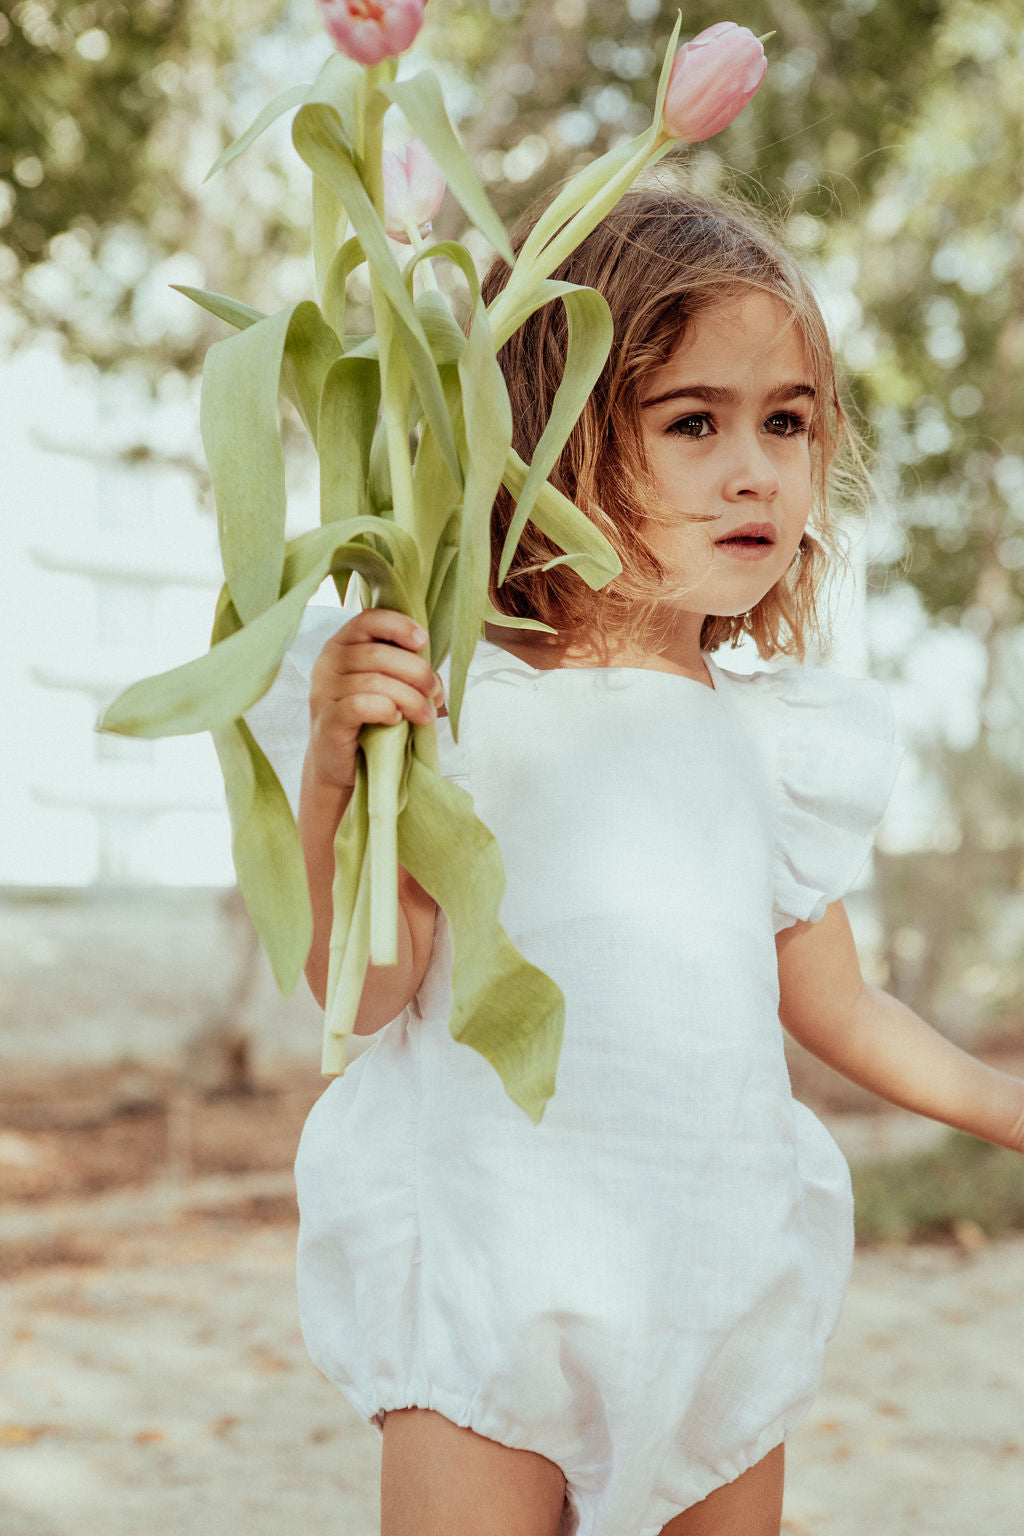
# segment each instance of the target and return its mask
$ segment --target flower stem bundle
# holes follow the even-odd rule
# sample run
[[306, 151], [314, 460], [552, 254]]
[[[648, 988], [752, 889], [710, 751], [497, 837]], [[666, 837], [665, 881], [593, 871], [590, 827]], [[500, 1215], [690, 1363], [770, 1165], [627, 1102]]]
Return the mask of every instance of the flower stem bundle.
[[[456, 741], [469, 664], [484, 622], [510, 623], [489, 601], [491, 508], [502, 484], [518, 503], [498, 569], [503, 581], [528, 519], [564, 553], [556, 557], [596, 591], [622, 569], [608, 540], [547, 479], [609, 355], [612, 336], [608, 306], [596, 291], [551, 279], [551, 273], [616, 203], [641, 170], [661, 157], [678, 137], [662, 112], [672, 83], [679, 20], [668, 46], [651, 128], [578, 173], [556, 197], [517, 257], [448, 118], [437, 76], [427, 68], [402, 81], [387, 48], [411, 42], [420, 0], [380, 0], [374, 7], [331, 2], [324, 14], [338, 47], [312, 84], [290, 88], [270, 103], [212, 169], [234, 160], [274, 119], [293, 109], [292, 143], [312, 173], [312, 240], [317, 296], [269, 316], [224, 295], [187, 288], [181, 292], [235, 328], [207, 352], [200, 422], [214, 490], [224, 577], [207, 655], [125, 689], [103, 714], [98, 728], [146, 738], [210, 730], [224, 775], [239, 885], [281, 990], [292, 991], [310, 951], [312, 919], [299, 834], [285, 793], [242, 716], [269, 688], [311, 597], [330, 575], [343, 598], [356, 573], [364, 604], [400, 610], [426, 629], [431, 667], [450, 655], [449, 717]], [[565, 1012], [561, 989], [517, 950], [498, 921], [505, 880], [500, 851], [465, 790], [440, 776], [435, 727], [402, 722], [362, 728], [355, 789], [338, 828], [322, 1071], [340, 1075], [369, 964], [395, 964], [398, 956], [398, 864], [403, 865], [445, 911], [453, 943], [451, 1034], [489, 1059], [511, 1097], [536, 1124], [554, 1090]], [[563, 378], [530, 466], [512, 450], [512, 410], [496, 355], [501, 345], [537, 308], [556, 301], [567, 307], [570, 339]], [[282, 393], [296, 409], [318, 454], [321, 526], [290, 541], [285, 536], [285, 478], [278, 409]], [[512, 267], [508, 283], [490, 307], [484, 306], [473, 260], [463, 244], [424, 240], [446, 182], [472, 224]], [[458, 324], [432, 270], [438, 261], [458, 268], [472, 305], [467, 330]], [[374, 331], [362, 336], [347, 331], [349, 281], [366, 268]], [[398, 106], [417, 135], [400, 157], [382, 150], [384, 113]], [[407, 260], [394, 254], [397, 240], [408, 242]]]

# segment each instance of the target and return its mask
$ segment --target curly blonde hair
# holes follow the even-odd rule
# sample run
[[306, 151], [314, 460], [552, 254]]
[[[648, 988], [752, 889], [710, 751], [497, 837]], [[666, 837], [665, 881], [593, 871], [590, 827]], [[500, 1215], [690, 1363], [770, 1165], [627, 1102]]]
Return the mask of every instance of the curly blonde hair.
[[[696, 318], [713, 306], [755, 291], [782, 301], [804, 345], [816, 392], [809, 427], [813, 496], [809, 523], [791, 568], [749, 612], [733, 616], [706, 615], [699, 638], [702, 650], [712, 651], [749, 633], [763, 658], [785, 653], [803, 660], [809, 635], [824, 646], [830, 639], [817, 602], [824, 579], [848, 559], [844, 540], [829, 511], [829, 497], [838, 489], [862, 502], [869, 482], [859, 440], [840, 401], [833, 353], [822, 314], [807, 278], [770, 229], [733, 199], [703, 197], [661, 178], [656, 185], [634, 187], [553, 274], [553, 278], [596, 288], [609, 303], [615, 332], [608, 360], [550, 478], [607, 536], [622, 562], [622, 572], [596, 593], [566, 566], [539, 569], [561, 551], [529, 521], [503, 584], [497, 585], [499, 563], [515, 502], [503, 487], [494, 504], [491, 525], [491, 602], [506, 616], [540, 620], [566, 636], [650, 651], [662, 650], [673, 628], [671, 597], [679, 586], [645, 537], [644, 526], [658, 520], [659, 497], [643, 448], [640, 407], [644, 379], [669, 359]], [[532, 315], [500, 349], [498, 357], [513, 405], [515, 450], [528, 462], [548, 419], [564, 365], [568, 333], [564, 307], [555, 301]], [[483, 278], [483, 297], [490, 304], [506, 283], [510, 267], [498, 256]], [[518, 252], [550, 198], [526, 212], [511, 234], [513, 251]]]

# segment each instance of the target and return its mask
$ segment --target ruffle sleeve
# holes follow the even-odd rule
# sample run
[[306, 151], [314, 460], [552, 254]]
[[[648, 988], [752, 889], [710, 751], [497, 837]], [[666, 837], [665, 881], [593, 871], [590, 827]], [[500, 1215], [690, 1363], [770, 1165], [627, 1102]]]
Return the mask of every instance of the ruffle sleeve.
[[759, 675], [776, 721], [776, 828], [774, 882], [774, 925], [775, 933], [799, 920], [819, 922], [829, 904], [850, 890], [869, 856], [879, 826], [887, 809], [905, 749], [897, 739], [894, 711], [887, 690], [877, 680], [844, 676], [822, 668], [788, 668]]
[[[329, 638], [359, 612], [358, 608], [307, 604], [298, 631], [284, 656], [276, 678], [269, 689], [243, 716], [282, 785], [293, 813], [297, 818], [303, 765], [310, 734], [309, 693], [313, 666]], [[440, 717], [436, 723], [441, 774], [445, 777], [463, 783], [469, 778], [465, 748], [454, 742], [446, 717]], [[444, 663], [439, 670], [447, 692], [447, 669]]]

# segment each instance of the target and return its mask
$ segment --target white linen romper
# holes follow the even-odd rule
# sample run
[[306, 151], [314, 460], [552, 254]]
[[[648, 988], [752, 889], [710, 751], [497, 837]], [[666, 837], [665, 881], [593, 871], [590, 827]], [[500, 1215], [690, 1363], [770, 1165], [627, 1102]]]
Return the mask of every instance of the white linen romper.
[[[300, 1216], [297, 1280], [302, 1333], [315, 1366], [378, 1428], [387, 1409], [424, 1406], [505, 1445], [537, 1451], [559, 1465], [568, 1480], [562, 1536], [655, 1536], [666, 1522], [760, 1460], [802, 1421], [819, 1387], [825, 1344], [837, 1325], [852, 1258], [852, 1204], [847, 1163], [822, 1124], [792, 1096], [783, 1050], [774, 933], [800, 919], [815, 921], [851, 886], [868, 854], [903, 755], [884, 687], [814, 667], [735, 675], [704, 654], [715, 689], [677, 674], [630, 668], [537, 669], [482, 639], [471, 662], [457, 745], [444, 718], [437, 724], [443, 774], [465, 786], [501, 848], [508, 883], [499, 915], [513, 943], [562, 987], [567, 1011], [555, 1093], [537, 1127], [509, 1098], [490, 1063], [449, 1036], [451, 949], [447, 920], [439, 910], [432, 958], [417, 996], [323, 1092], [305, 1123], [295, 1165]], [[247, 716], [295, 803], [308, 728], [308, 671], [330, 633], [354, 613], [311, 608], [272, 690]]]

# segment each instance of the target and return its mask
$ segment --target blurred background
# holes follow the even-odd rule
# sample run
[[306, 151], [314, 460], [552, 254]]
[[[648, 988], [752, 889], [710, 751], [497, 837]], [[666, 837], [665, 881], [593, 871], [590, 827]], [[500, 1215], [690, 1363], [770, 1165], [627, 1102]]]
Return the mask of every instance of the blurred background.
[[[5, 595], [0, 611], [0, 669], [5, 725], [0, 771], [0, 1067], [6, 1078], [0, 1180], [14, 1206], [156, 1184], [169, 1189], [227, 1172], [270, 1178], [247, 1197], [290, 1215], [287, 1172], [303, 1116], [319, 1090], [320, 1014], [303, 989], [280, 999], [236, 895], [219, 772], [208, 737], [142, 742], [94, 733], [96, 715], [128, 683], [205, 651], [220, 577], [215, 519], [198, 432], [203, 352], [225, 329], [169, 287], [193, 283], [272, 311], [314, 292], [308, 241], [308, 173], [291, 148], [287, 117], [209, 184], [202, 179], [220, 151], [280, 89], [315, 75], [328, 50], [312, 0], [80, 0], [0, 3], [0, 379]], [[1024, 17], [1016, 0], [748, 0], [739, 10], [687, 3], [682, 38], [728, 16], [771, 38], [767, 82], [737, 122], [685, 160], [700, 190], [727, 187], [774, 216], [814, 281], [838, 347], [851, 403], [876, 454], [877, 502], [850, 527], [854, 574], [835, 595], [836, 646], [813, 662], [881, 677], [892, 695], [908, 755], [872, 861], [848, 902], [868, 974], [964, 1046], [1024, 1072]], [[492, 198], [507, 222], [554, 180], [646, 127], [675, 6], [654, 0], [429, 0], [426, 25], [401, 71], [431, 63]], [[961, 1141], [863, 1192], [862, 1238], [949, 1232], [965, 1247], [1024, 1222], [1020, 1172]], [[794, 1082], [852, 1152], [912, 1151], [921, 1129], [863, 1132], [880, 1107], [794, 1051]], [[292, 534], [317, 522], [314, 465], [296, 418], [284, 410]], [[51, 1259], [88, 1261], [96, 1240], [65, 1224], [60, 1239], [25, 1228], [6, 1248], [11, 1273]], [[463, 238], [483, 263], [489, 253], [448, 197], [434, 235]], [[758, 658], [738, 651], [721, 662], [748, 671]]]

